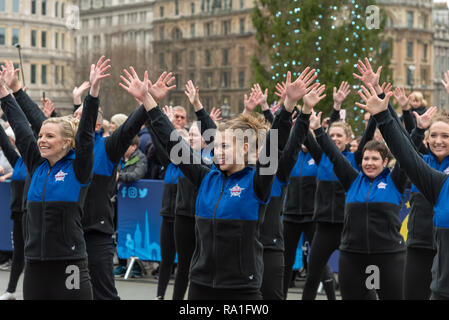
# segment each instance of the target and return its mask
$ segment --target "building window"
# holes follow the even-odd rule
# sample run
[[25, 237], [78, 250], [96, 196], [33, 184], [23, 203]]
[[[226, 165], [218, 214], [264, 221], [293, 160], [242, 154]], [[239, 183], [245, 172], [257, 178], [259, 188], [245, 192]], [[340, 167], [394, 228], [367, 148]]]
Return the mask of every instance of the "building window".
[[243, 9], [244, 7], [244, 0], [240, 0], [240, 9]]
[[41, 84], [47, 84], [47, 65], [42, 65], [41, 68]]
[[55, 49], [58, 49], [59, 45], [59, 33], [55, 32]]
[[427, 56], [428, 46], [429, 45], [425, 44], [423, 46], [423, 59], [426, 60], [427, 60]]
[[18, 29], [12, 29], [12, 36], [11, 41], [12, 39], [12, 45], [20, 43], [20, 37], [19, 39], [20, 30]]
[[61, 84], [64, 85], [65, 83], [65, 67], [63, 66], [61, 66]]
[[65, 50], [65, 35], [63, 32], [61, 35], [61, 49], [64, 50]]
[[412, 59], [413, 57], [413, 42], [407, 42], [407, 58], [408, 58]]
[[[208, 88], [212, 88], [213, 77], [213, 73], [211, 72], [207, 72], [205, 75], [205, 87]], [[208, 105], [210, 105], [209, 103]]]
[[6, 31], [5, 28], [0, 28], [0, 45], [5, 45], [5, 35]]
[[179, 0], [175, 0], [175, 15], [179, 15]]
[[173, 33], [173, 37], [175, 40], [179, 40], [182, 39], [182, 34], [179, 28], [175, 28]]
[[31, 0], [31, 14], [36, 14], [36, 0]]
[[31, 30], [31, 45], [32, 47], [36, 47], [37, 45], [37, 31], [35, 30]]
[[61, 18], [64, 18], [65, 16], [65, 5], [63, 2], [61, 5]]
[[0, 0], [0, 12], [5, 12], [6, 10], [5, 1], [7, 0]]
[[206, 11], [209, 12], [210, 12], [211, 7], [210, 6], [210, 0], [206, 0]]
[[191, 36], [192, 38], [195, 37], [195, 24], [191, 24], [190, 26]]
[[190, 81], [195, 82], [195, 75], [192, 71], [190, 74], [189, 72], [189, 80], [192, 80]]
[[195, 13], [195, 3], [191, 3], [191, 14], [194, 15]]
[[13, 0], [12, 3], [12, 9], [13, 13], [19, 13], [20, 11], [20, 0]]
[[40, 0], [42, 1], [41, 4], [41, 13], [42, 15], [46, 15], [47, 8], [46, 4], [46, 0]]
[[42, 48], [46, 48], [47, 40], [47, 33], [46, 31], [42, 31], [41, 34], [41, 46]]
[[165, 68], [165, 57], [164, 53], [160, 53], [159, 56], [159, 64], [161, 68]]
[[409, 28], [413, 28], [414, 16], [414, 15], [412, 11], [408, 11], [407, 14], [407, 27]]
[[210, 66], [211, 64], [211, 54], [210, 50], [205, 50], [205, 66]]
[[239, 88], [244, 88], [245, 82], [245, 73], [244, 71], [240, 71], [239, 74], [238, 78]]
[[427, 70], [426, 68], [422, 68], [421, 71], [421, 80], [423, 85], [426, 85], [427, 81], [427, 75], [428, 77]]
[[413, 71], [408, 68], [407, 69], [407, 84], [408, 86], [412, 86], [413, 84]]
[[222, 64], [224, 65], [228, 65], [229, 61], [229, 49], [223, 49], [222, 52]]
[[58, 85], [59, 83], [59, 66], [55, 66], [55, 70], [54, 81], [55, 85]]
[[230, 22], [228, 21], [224, 21], [223, 24], [223, 33], [224, 35], [228, 35], [230, 31]]
[[206, 36], [210, 36], [212, 31], [212, 24], [213, 23], [209, 22], [205, 24], [206, 34]]
[[193, 51], [190, 51], [189, 56], [189, 65], [191, 66], [195, 66], [195, 51], [191, 50]]
[[36, 84], [36, 77], [37, 77], [36, 73], [37, 69], [35, 64], [31, 64], [31, 82], [32, 84]]
[[245, 60], [245, 47], [239, 47], [239, 60], [240, 64], [244, 64]]
[[173, 52], [172, 59], [173, 68], [177, 68], [180, 64], [181, 60], [180, 62], [180, 53], [178, 52]]
[[160, 8], [160, 17], [164, 17], [164, 8], [162, 5]]
[[55, 3], [55, 17], [58, 17], [59, 13], [58, 15], [59, 8], [59, 4], [57, 0]]
[[240, 21], [240, 34], [244, 34], [245, 32], [245, 20], [246, 19], [242, 18], [238, 21]]
[[162, 25], [159, 30], [160, 36], [160, 40], [164, 40], [164, 28]]
[[83, 50], [87, 50], [88, 48], [88, 40], [89, 42], [88, 36], [83, 36], [81, 40], [82, 42], [82, 48]]
[[230, 72], [226, 71], [225, 71], [221, 73], [221, 87], [224, 88], [228, 88], [230, 85], [229, 81], [230, 79]]

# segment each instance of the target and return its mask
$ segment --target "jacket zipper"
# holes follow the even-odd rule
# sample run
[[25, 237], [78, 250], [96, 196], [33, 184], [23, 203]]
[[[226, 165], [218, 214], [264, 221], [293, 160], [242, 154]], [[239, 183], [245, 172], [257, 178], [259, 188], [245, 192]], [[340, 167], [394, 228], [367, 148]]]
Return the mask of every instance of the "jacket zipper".
[[43, 191], [42, 202], [43, 206], [41, 227], [41, 260], [43, 260], [44, 254], [44, 245], [45, 225], [45, 211], [46, 207], [45, 196], [46, 186], [50, 172], [51, 172], [51, 166], [48, 170], [47, 175], [44, 186]]
[[301, 186], [303, 178], [302, 175], [302, 171], [305, 159], [305, 157], [303, 157], [303, 159], [301, 163], [300, 172], [300, 183], [298, 187], [299, 191], [299, 204], [300, 202], [299, 209], [299, 214], [301, 217], [302, 213], [302, 204], [301, 206], [302, 200], [301, 202], [302, 196], [302, 190]]
[[228, 177], [225, 177], [225, 179], [222, 186], [219, 199], [218, 200], [214, 209], [213, 217], [212, 222], [213, 226], [212, 227], [212, 232], [213, 240], [212, 238], [213, 244], [213, 255], [214, 259], [213, 276], [213, 283], [212, 287], [215, 288], [216, 284], [215, 273], [216, 275], [216, 260], [217, 262], [216, 255], [216, 243], [215, 239], [216, 229], [215, 218], [218, 205], [222, 197], [226, 183], [227, 183]]
[[368, 255], [370, 252], [369, 235], [369, 220], [368, 222], [369, 211], [368, 207], [369, 201], [369, 195], [373, 184], [373, 180], [372, 182], [371, 180], [370, 185], [366, 199], [366, 231], [367, 243], [367, 247]]

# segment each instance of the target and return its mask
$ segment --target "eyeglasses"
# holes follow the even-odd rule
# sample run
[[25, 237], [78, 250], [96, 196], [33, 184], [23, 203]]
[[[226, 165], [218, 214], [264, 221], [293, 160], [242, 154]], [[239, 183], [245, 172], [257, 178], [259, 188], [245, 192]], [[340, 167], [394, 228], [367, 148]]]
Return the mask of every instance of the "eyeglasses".
[[180, 115], [175, 115], [174, 117], [177, 118], [184, 119], [187, 117]]

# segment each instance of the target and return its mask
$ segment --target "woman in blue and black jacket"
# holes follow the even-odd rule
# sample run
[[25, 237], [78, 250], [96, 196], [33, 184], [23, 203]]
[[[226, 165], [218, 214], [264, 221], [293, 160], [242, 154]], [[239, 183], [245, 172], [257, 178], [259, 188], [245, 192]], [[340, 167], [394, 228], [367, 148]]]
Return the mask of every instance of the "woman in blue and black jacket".
[[25, 116], [14, 99], [3, 86], [0, 88], [2, 107], [16, 135], [18, 148], [29, 173], [31, 181], [27, 196], [25, 255], [26, 262], [24, 282], [24, 299], [92, 299], [92, 290], [87, 265], [87, 256], [81, 221], [87, 188], [92, 177], [95, 121], [98, 115], [100, 80], [110, 75], [103, 73], [110, 68], [103, 56], [96, 64], [91, 66], [90, 78], [92, 85], [90, 93], [85, 100], [85, 108], [77, 131], [75, 121], [69, 118], [54, 118], [46, 120], [42, 125], [37, 142]]
[[[196, 202], [196, 249], [191, 261], [189, 299], [260, 299], [260, 288], [262, 280], [263, 266], [262, 258], [263, 248], [258, 238], [259, 227], [263, 213], [264, 205], [268, 202], [274, 177], [277, 167], [267, 159], [274, 151], [277, 155], [279, 150], [272, 151], [273, 147], [270, 143], [270, 133], [267, 136], [260, 155], [265, 155], [265, 159], [259, 158], [255, 168], [236, 162], [237, 152], [242, 150], [248, 158], [249, 137], [240, 139], [231, 135], [229, 140], [225, 138], [225, 129], [253, 129], [257, 133], [259, 126], [251, 117], [242, 115], [228, 122], [226, 126], [219, 127], [214, 140], [214, 154], [219, 170], [212, 170], [200, 164], [179, 164], [180, 168], [199, 190]], [[167, 152], [179, 144], [187, 144], [179, 138], [175, 141], [171, 141], [170, 136], [174, 128], [171, 123], [163, 114], [147, 91], [147, 73], [142, 83], [135, 74], [122, 86], [135, 97], [142, 100], [149, 112], [154, 131], [167, 146]], [[290, 74], [288, 72], [288, 91], [293, 94], [287, 96], [286, 107], [274, 121], [272, 129], [279, 129], [280, 146], [288, 139], [291, 120], [291, 112], [297, 100], [305, 95], [309, 84], [299, 79], [289, 84]], [[307, 121], [309, 115], [303, 115]]]
[[8, 295], [7, 299], [12, 299], [17, 287], [17, 283], [24, 267], [24, 241], [22, 225], [22, 217], [24, 212], [23, 203], [24, 185], [27, 172], [24, 162], [11, 143], [5, 131], [1, 125], [0, 128], [0, 146], [9, 162], [13, 168], [10, 185], [11, 193], [11, 201], [10, 205], [11, 217], [13, 221], [13, 256], [10, 276], [8, 286], [5, 294]]
[[[363, 93], [360, 94], [366, 105], [356, 103], [358, 106], [371, 113], [375, 119], [384, 138], [391, 151], [412, 182], [431, 204], [434, 212], [433, 220], [435, 231], [435, 242], [437, 251], [433, 261], [432, 270], [432, 279], [430, 287], [432, 293], [430, 299], [441, 300], [449, 300], [449, 257], [448, 253], [449, 249], [449, 204], [447, 200], [449, 195], [449, 182], [448, 175], [444, 173], [431, 168], [421, 157], [415, 150], [415, 148], [411, 141], [403, 131], [400, 124], [391, 114], [388, 110], [388, 101], [392, 94], [388, 93], [385, 98], [381, 97], [377, 97], [376, 92], [373, 86], [368, 86], [369, 91], [363, 87]], [[446, 134], [449, 134], [449, 130], [446, 130]]]
[[372, 140], [366, 144], [362, 152], [361, 172], [357, 171], [343, 155], [320, 126], [320, 117], [311, 120], [310, 126], [314, 131], [318, 142], [333, 164], [335, 173], [346, 192], [344, 224], [340, 245], [339, 272], [339, 280], [341, 292], [343, 299], [362, 299], [371, 297], [372, 290], [366, 286], [367, 268], [372, 265], [377, 266], [380, 273], [379, 287], [373, 287], [378, 290], [379, 299], [402, 299], [403, 268], [405, 259], [405, 249], [404, 242], [400, 233], [401, 223], [399, 216], [403, 192], [407, 181], [407, 176], [400, 169], [398, 163], [391, 173], [387, 166], [389, 150], [382, 142]]

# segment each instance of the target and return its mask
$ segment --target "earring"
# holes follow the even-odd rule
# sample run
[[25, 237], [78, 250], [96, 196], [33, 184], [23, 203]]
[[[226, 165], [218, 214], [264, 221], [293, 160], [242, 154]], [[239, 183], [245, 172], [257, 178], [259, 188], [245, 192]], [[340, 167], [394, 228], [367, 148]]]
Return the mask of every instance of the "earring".
[[62, 150], [66, 150], [66, 146], [64, 145], [62, 148]]

